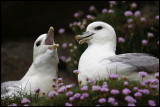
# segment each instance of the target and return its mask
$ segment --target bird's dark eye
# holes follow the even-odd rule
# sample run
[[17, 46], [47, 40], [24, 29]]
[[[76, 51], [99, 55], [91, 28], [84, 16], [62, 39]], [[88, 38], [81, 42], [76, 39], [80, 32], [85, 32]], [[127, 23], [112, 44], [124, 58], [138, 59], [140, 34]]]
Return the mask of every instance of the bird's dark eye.
[[37, 48], [41, 43], [41, 41], [38, 41], [36, 44]]
[[101, 30], [102, 28], [102, 26], [99, 26], [95, 27], [95, 30]]

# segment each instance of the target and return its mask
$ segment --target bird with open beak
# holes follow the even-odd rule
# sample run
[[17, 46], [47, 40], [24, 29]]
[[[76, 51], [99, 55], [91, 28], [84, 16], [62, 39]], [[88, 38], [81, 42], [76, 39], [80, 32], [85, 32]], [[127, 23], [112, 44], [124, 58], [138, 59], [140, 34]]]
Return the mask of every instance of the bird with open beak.
[[57, 52], [57, 48], [59, 45], [60, 44], [55, 44], [54, 39], [54, 28], [52, 27], [50, 27], [48, 32], [49, 33], [40, 35], [35, 42], [33, 48], [33, 60], [32, 64], [27, 72], [21, 80], [17, 81], [11, 81], [5, 82], [1, 84], [1, 97], [9, 96], [11, 97], [14, 95], [19, 95], [19, 92], [27, 92], [29, 95], [31, 91], [33, 93], [36, 88], [40, 88], [41, 91], [39, 92], [48, 94], [52, 89], [52, 85], [53, 83], [52, 79], [53, 77], [58, 78], [58, 66], [59, 60]]

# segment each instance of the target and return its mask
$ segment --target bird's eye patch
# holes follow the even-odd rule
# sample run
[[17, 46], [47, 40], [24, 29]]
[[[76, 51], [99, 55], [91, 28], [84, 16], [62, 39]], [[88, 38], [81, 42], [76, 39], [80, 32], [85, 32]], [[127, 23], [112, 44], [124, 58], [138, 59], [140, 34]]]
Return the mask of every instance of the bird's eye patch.
[[95, 26], [95, 30], [100, 30], [104, 27], [101, 26], [97, 26], [96, 28]]
[[38, 41], [36, 44], [37, 48], [41, 43], [41, 41]]

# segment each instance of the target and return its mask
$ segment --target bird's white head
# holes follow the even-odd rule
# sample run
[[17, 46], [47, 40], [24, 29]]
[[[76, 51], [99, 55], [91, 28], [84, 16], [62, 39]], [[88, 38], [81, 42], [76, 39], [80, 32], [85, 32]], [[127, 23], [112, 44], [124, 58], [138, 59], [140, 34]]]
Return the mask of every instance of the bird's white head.
[[95, 21], [97, 22], [94, 22], [88, 25], [86, 30], [87, 31], [81, 34], [83, 35], [77, 35], [76, 38], [79, 42], [79, 44], [82, 44], [86, 42], [89, 44], [87, 45], [97, 44], [101, 44], [106, 45], [104, 44], [109, 44], [115, 47], [114, 48], [116, 47], [116, 34], [113, 27], [108, 24], [104, 22], [99, 21]]
[[48, 32], [47, 34], [43, 34], [38, 37], [34, 44], [33, 57], [33, 61], [36, 63], [43, 63], [39, 61], [47, 62], [45, 61], [52, 61], [53, 59], [53, 61], [58, 63], [59, 61], [57, 53], [57, 47], [59, 47], [59, 44], [55, 44], [54, 39], [54, 28], [52, 27], [50, 27]]

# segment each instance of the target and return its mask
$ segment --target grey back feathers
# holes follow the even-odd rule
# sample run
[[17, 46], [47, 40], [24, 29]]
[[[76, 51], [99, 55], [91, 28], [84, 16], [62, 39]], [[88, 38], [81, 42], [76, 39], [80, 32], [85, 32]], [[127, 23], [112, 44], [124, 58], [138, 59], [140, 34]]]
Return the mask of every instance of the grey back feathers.
[[157, 58], [144, 53], [128, 53], [124, 54], [121, 54], [107, 58], [107, 60], [110, 60], [112, 62], [119, 62], [130, 65], [137, 68], [138, 71], [144, 71], [150, 73], [159, 72], [159, 59]]

